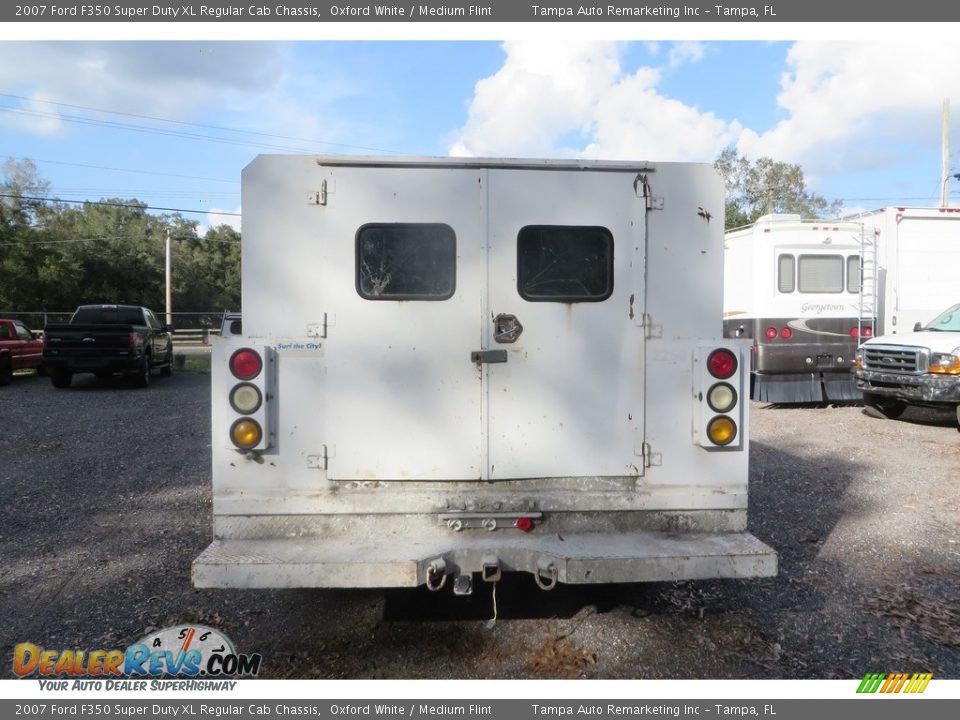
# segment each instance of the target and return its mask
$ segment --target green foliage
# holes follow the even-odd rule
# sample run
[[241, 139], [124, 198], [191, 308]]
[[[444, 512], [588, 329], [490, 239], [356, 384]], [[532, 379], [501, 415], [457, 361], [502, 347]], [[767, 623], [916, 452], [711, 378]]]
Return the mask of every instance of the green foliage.
[[148, 212], [145, 203], [132, 199], [111, 198], [79, 206], [32, 198], [44, 198], [49, 190], [32, 161], [7, 161], [3, 167], [4, 177], [0, 189], [0, 311], [17, 312], [51, 310], [71, 310], [79, 304], [101, 302], [126, 302], [145, 305], [161, 312], [165, 302], [165, 243], [168, 232], [172, 243], [172, 301], [175, 312], [234, 309], [240, 306], [240, 235], [228, 225], [210, 229], [202, 238], [197, 235], [197, 224], [178, 215], [155, 215]]
[[723, 151], [713, 165], [724, 179], [727, 194], [726, 211], [726, 229], [737, 227], [755, 222], [762, 214], [783, 213], [799, 214], [802, 219], [820, 219], [838, 216], [842, 208], [839, 201], [830, 202], [821, 196], [807, 190], [803, 170], [799, 165], [781, 162], [765, 157], [752, 161], [742, 156], [734, 149], [728, 148]]

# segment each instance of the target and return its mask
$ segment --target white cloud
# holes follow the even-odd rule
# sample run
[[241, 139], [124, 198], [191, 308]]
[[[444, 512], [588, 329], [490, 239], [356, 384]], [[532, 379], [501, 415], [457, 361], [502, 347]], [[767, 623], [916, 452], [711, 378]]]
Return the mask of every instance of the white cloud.
[[[579, 156], [610, 159], [711, 160], [740, 134], [740, 125], [721, 120], [692, 106], [664, 96], [657, 91], [662, 71], [645, 66], [630, 74], [624, 73], [620, 60], [620, 46], [614, 43], [507, 42], [504, 46], [506, 61], [495, 74], [477, 83], [467, 122], [449, 151], [453, 155]], [[703, 58], [704, 49], [700, 43], [684, 43], [671, 47], [666, 63], [673, 67]]]
[[932, 39], [910, 43], [872, 42], [849, 43], [804, 41], [794, 44], [787, 55], [787, 69], [782, 78], [778, 103], [787, 116], [768, 131], [746, 131], [737, 146], [750, 157], [769, 156], [782, 160], [801, 163], [811, 173], [870, 167], [890, 159], [893, 152], [888, 146], [891, 141], [916, 143], [934, 148], [940, 139], [940, 115], [943, 98], [960, 85], [960, 43]]
[[201, 237], [210, 229], [215, 228], [221, 225], [227, 225], [239, 232], [241, 231], [241, 219], [240, 214], [241, 210], [239, 207], [233, 210], [229, 210], [221, 208], [211, 208], [206, 216], [206, 220], [198, 225], [197, 233]]
[[671, 68], [675, 68], [685, 64], [697, 63], [703, 59], [705, 55], [705, 45], [700, 42], [687, 41], [674, 44], [671, 48], [668, 54], [668, 60]]
[[554, 41], [536, 42], [509, 42], [504, 45], [507, 60], [497, 73], [477, 83], [467, 123], [451, 150], [452, 155], [535, 155], [556, 154], [555, 141], [567, 132], [588, 130], [600, 95], [613, 84], [619, 72], [616, 45], [608, 43], [570, 43], [558, 44]]

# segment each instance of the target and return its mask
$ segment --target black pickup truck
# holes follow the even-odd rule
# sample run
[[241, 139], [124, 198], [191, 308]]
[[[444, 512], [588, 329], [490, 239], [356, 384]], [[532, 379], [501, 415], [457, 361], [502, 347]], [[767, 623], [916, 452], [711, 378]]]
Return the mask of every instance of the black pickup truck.
[[172, 375], [174, 361], [171, 331], [160, 323], [152, 311], [144, 307], [128, 305], [83, 305], [76, 310], [68, 324], [47, 325], [44, 331], [43, 365], [56, 388], [68, 388], [75, 373], [92, 373], [102, 379], [116, 373], [132, 374], [137, 387], [148, 387], [152, 370], [158, 368], [162, 375]]

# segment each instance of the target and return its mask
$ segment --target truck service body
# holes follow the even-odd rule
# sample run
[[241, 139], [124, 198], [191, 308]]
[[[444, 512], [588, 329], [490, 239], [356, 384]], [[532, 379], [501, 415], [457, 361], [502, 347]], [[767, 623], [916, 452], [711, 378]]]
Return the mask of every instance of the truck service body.
[[783, 214], [762, 216], [753, 225], [728, 231], [725, 236], [724, 336], [752, 339], [751, 398], [769, 402], [815, 402], [860, 399], [851, 372], [860, 336], [870, 337], [873, 331], [872, 282], [861, 283], [862, 249], [866, 241], [868, 262], [873, 255], [873, 230], [855, 221], [802, 221], [799, 215]]
[[212, 417], [214, 540], [192, 565], [197, 587], [444, 587], [468, 594], [475, 576], [492, 582], [508, 571], [530, 572], [538, 584], [623, 582], [774, 575], [777, 555], [747, 532], [748, 406], [744, 392], [750, 343], [721, 337], [723, 192], [720, 180], [708, 165], [515, 160], [260, 156], [243, 173], [243, 335], [213, 340]]
[[924, 326], [945, 308], [957, 302], [956, 269], [960, 263], [960, 208], [891, 206], [864, 213], [853, 218], [876, 231], [876, 310], [877, 322], [874, 335], [890, 335], [912, 332], [917, 322]]

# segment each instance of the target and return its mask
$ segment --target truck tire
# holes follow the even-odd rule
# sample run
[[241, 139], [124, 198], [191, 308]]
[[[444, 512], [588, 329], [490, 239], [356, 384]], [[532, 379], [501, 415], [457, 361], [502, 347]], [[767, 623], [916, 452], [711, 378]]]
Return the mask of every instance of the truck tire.
[[174, 354], [172, 344], [169, 349], [164, 363], [161, 367], [160, 372], [161, 376], [165, 377], [169, 377], [173, 375], [174, 367]]
[[142, 357], [138, 371], [134, 378], [134, 387], [143, 388], [149, 387], [151, 370], [150, 355], [146, 353]]
[[59, 371], [55, 370], [50, 372], [51, 381], [53, 386], [60, 389], [69, 388], [72, 380], [72, 373], [68, 371]]
[[908, 406], [905, 401], [888, 398], [872, 393], [864, 393], [863, 398], [864, 406], [864, 410], [866, 414], [879, 419], [895, 419], [901, 416]]
[[7, 385], [12, 381], [12, 365], [9, 357], [2, 357], [0, 360], [0, 386]]

